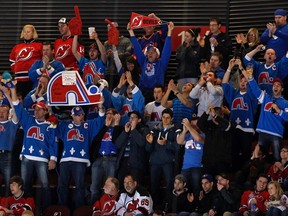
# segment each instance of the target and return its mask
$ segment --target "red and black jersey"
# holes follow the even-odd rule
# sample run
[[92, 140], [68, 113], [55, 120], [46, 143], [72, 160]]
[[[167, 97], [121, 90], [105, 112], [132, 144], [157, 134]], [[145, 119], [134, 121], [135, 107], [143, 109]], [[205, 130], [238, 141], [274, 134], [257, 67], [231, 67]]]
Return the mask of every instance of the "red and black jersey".
[[103, 194], [100, 199], [101, 200], [96, 201], [93, 207], [93, 213], [96, 213], [100, 215], [110, 216], [114, 216], [116, 215], [114, 211], [115, 211], [116, 203], [116, 199], [117, 199], [119, 195], [117, 194], [113, 196], [107, 194]]
[[[13, 210], [13, 214], [16, 216], [20, 216], [24, 210], [29, 210], [34, 212], [35, 206], [34, 198], [23, 193], [18, 197], [12, 196], [10, 196], [6, 198], [2, 198], [1, 202], [1, 206], [6, 208], [12, 210]], [[1, 210], [1, 207], [0, 208]]]
[[[79, 68], [77, 64], [77, 61], [72, 52], [73, 36], [69, 35], [71, 36], [65, 37], [60, 37], [56, 39], [54, 45], [55, 54], [55, 59], [63, 63], [65, 67], [73, 70], [79, 70]], [[78, 47], [77, 49], [79, 53], [83, 56], [84, 56], [84, 46], [78, 43]]]
[[15, 45], [11, 51], [9, 59], [11, 63], [11, 71], [15, 73], [17, 81], [23, 82], [31, 80], [30, 79], [28, 75], [28, 71], [32, 65], [36, 60], [42, 59], [42, 43], [33, 40], [29, 42], [25, 42]]

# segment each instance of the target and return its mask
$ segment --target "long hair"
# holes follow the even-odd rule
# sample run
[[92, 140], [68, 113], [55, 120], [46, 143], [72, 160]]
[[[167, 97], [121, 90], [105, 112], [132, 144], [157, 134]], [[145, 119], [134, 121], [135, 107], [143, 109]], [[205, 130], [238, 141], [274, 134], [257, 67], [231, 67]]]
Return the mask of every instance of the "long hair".
[[270, 195], [270, 200], [280, 200], [281, 196], [283, 193], [283, 189], [282, 189], [280, 184], [278, 183], [280, 182], [275, 181], [271, 181], [270, 183], [269, 181], [267, 188], [269, 188], [269, 185], [274, 185], [276, 189], [276, 194], [274, 195]]
[[29, 24], [28, 24], [24, 26], [21, 33], [20, 38], [24, 38], [24, 33], [23, 33], [25, 28], [32, 28], [33, 32], [33, 39], [37, 39], [38, 37], [38, 35], [36, 29], [33, 25]]
[[257, 28], [250, 28], [247, 33], [246, 38], [248, 43], [249, 43], [248, 39], [248, 35], [251, 33], [254, 33], [255, 35], [255, 41], [251, 42], [252, 43], [248, 46], [252, 47], [260, 43], [259, 34], [259, 32]]

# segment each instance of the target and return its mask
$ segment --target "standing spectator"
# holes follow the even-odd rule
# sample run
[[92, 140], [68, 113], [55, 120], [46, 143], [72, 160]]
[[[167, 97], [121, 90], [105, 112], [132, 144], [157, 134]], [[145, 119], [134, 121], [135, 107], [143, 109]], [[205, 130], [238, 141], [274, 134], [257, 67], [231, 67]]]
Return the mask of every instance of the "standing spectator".
[[64, 145], [62, 155], [60, 162], [60, 173], [58, 177], [58, 186], [57, 190], [58, 194], [58, 200], [59, 204], [64, 205], [68, 204], [69, 189], [69, 185], [71, 176], [73, 177], [76, 187], [74, 193], [74, 203], [76, 208], [84, 205], [85, 187], [85, 175], [86, 167], [90, 166], [89, 155], [89, 146], [94, 137], [95, 137], [103, 126], [104, 122], [104, 115], [103, 98], [101, 98], [101, 102], [99, 105], [99, 117], [93, 120], [84, 121], [84, 112], [82, 108], [78, 106], [74, 107], [71, 111], [73, 121], [62, 121], [58, 124], [57, 131], [57, 136], [63, 141]]
[[268, 209], [265, 215], [268, 216], [284, 216], [288, 214], [288, 209], [287, 211], [288, 203], [288, 198], [284, 193], [279, 182], [275, 181], [270, 181], [272, 182], [269, 182], [267, 188], [268, 186], [269, 199], [265, 204]]
[[195, 86], [200, 76], [200, 61], [202, 58], [203, 52], [203, 50], [201, 54], [201, 49], [202, 50], [197, 39], [201, 29], [199, 28], [190, 28], [192, 29], [187, 29], [185, 32], [184, 42], [177, 48], [176, 53], [176, 59], [178, 63], [176, 74], [178, 86], [180, 90], [184, 84], [188, 82], [193, 83]]
[[93, 216], [102, 215], [110, 216], [114, 216], [115, 214], [116, 203], [119, 195], [119, 180], [113, 177], [108, 177], [105, 182], [103, 189], [104, 189], [104, 193], [99, 200], [98, 200], [94, 203], [93, 210]]
[[[168, 84], [168, 87], [166, 92], [161, 101], [161, 105], [166, 108], [171, 108], [173, 111], [173, 117], [174, 115], [173, 122], [175, 124], [181, 124], [183, 118], [187, 118], [191, 121], [192, 115], [195, 111], [195, 107], [196, 103], [189, 97], [189, 93], [190, 93], [194, 86], [192, 83], [186, 83], [182, 88], [181, 92], [179, 91], [177, 87], [174, 83], [174, 80], [170, 80]], [[176, 97], [172, 100], [168, 100], [169, 96], [172, 91]]]
[[[230, 168], [232, 160], [231, 154], [232, 148], [232, 143], [231, 141], [234, 129], [233, 125], [229, 121], [225, 119], [222, 111], [220, 107], [214, 107], [212, 103], [198, 120], [197, 125], [201, 131], [205, 133], [205, 139], [202, 159], [203, 167], [205, 173], [210, 173], [215, 176], [217, 173], [224, 172], [228, 172]], [[209, 116], [213, 116], [211, 120], [208, 120]]]
[[214, 17], [209, 20], [210, 30], [210, 34], [205, 37], [205, 40], [204, 49], [206, 61], [209, 61], [210, 57], [212, 53], [217, 52], [221, 53], [223, 57], [223, 61], [222, 62], [221, 67], [225, 69], [228, 67], [229, 57], [230, 54], [232, 49], [232, 44], [230, 38], [226, 33], [222, 32], [221, 31], [221, 22], [219, 18], [215, 17]]
[[140, 185], [143, 185], [144, 179], [144, 174], [147, 164], [147, 155], [145, 154], [146, 136], [149, 131], [147, 127], [142, 123], [142, 117], [138, 110], [134, 110], [128, 113], [129, 121], [125, 124], [125, 128], [115, 141], [118, 151], [117, 160], [117, 164], [116, 168], [119, 181], [121, 182], [128, 173], [132, 174]]
[[256, 61], [252, 57], [263, 48], [263, 45], [258, 45], [255, 49], [248, 53], [246, 55], [243, 61], [246, 67], [250, 62], [252, 64], [253, 68], [253, 74], [254, 78], [258, 84], [261, 89], [266, 91], [268, 94], [272, 94], [273, 79], [277, 77], [284, 79], [287, 75], [286, 68], [287, 70], [288, 64], [288, 53], [284, 56], [282, 58], [279, 62], [275, 62], [276, 56], [275, 51], [272, 49], [266, 49], [264, 57], [265, 61], [265, 63]]
[[4, 210], [7, 216], [8, 215], [13, 215], [18, 216], [22, 215], [23, 212], [27, 210], [34, 211], [35, 207], [34, 198], [28, 194], [24, 192], [23, 187], [23, 179], [19, 176], [14, 176], [9, 179], [10, 188], [11, 192], [13, 196], [6, 197], [1, 200], [1, 204], [0, 211]]
[[[60, 33], [60, 36], [56, 39], [54, 43], [55, 53], [55, 59], [63, 63], [67, 71], [68, 70], [79, 70], [76, 59], [75, 58], [72, 52], [72, 50], [73, 36], [72, 36], [68, 25], [68, 21], [67, 18], [63, 17], [58, 21], [58, 29]], [[77, 50], [83, 57], [84, 55], [84, 46], [83, 46], [78, 43], [77, 46]]]
[[253, 74], [247, 72], [243, 70], [242, 72], [248, 80], [253, 93], [257, 98], [259, 103], [261, 103], [261, 109], [256, 131], [259, 133], [258, 144], [259, 144], [264, 155], [268, 154], [269, 147], [270, 143], [273, 153], [273, 161], [280, 161], [280, 145], [282, 141], [284, 130], [284, 121], [288, 121], [288, 115], [287, 111], [288, 107], [288, 101], [282, 97], [283, 87], [282, 81], [278, 77], [274, 78], [272, 90], [273, 94], [271, 95], [267, 93], [259, 88], [256, 82], [253, 78]]
[[[119, 76], [118, 74], [119, 70], [122, 66], [122, 63], [126, 62], [126, 60], [132, 53], [132, 44], [129, 38], [123, 36], [123, 35], [118, 37], [118, 45], [116, 46], [108, 43], [108, 41], [104, 41], [104, 45], [106, 52], [107, 63], [106, 74], [106, 80], [108, 80], [112, 89], [114, 89], [119, 81]], [[112, 22], [113, 24], [116, 28], [118, 27], [118, 23], [116, 22]], [[109, 31], [111, 27], [109, 23], [107, 26], [107, 30]], [[138, 86], [138, 80], [137, 82], [133, 78], [133, 80]], [[117, 64], [121, 63], [119, 64], [121, 64], [120, 68]], [[132, 75], [133, 77], [133, 72]]]
[[265, 214], [266, 210], [265, 202], [268, 200], [269, 196], [267, 189], [268, 180], [268, 176], [263, 174], [260, 174], [256, 180], [256, 184], [254, 190], [248, 190], [244, 191], [241, 198], [241, 202], [240, 207], [238, 212], [233, 213], [233, 216], [262, 216]]
[[162, 112], [162, 111], [166, 108], [161, 105], [161, 101], [165, 93], [164, 91], [164, 87], [161, 85], [155, 85], [154, 89], [153, 94], [155, 101], [150, 102], [146, 104], [144, 112], [144, 116], [146, 125], [148, 125], [149, 129], [152, 130], [157, 124], [161, 122]]
[[195, 211], [193, 212], [192, 212], [191, 216], [200, 216], [208, 214], [209, 210], [214, 207], [213, 204], [214, 197], [216, 196], [216, 193], [218, 193], [214, 187], [213, 177], [209, 174], [204, 174], [203, 176], [202, 174], [201, 180], [202, 190], [200, 191], [199, 200], [198, 206], [197, 206]]
[[287, 12], [283, 9], [276, 9], [274, 13], [274, 17], [275, 23], [270, 23], [266, 24], [267, 28], [261, 36], [261, 43], [267, 44], [266, 49], [271, 49], [275, 50], [277, 58], [275, 59], [275, 63], [276, 62], [280, 61], [282, 57], [286, 55], [286, 53], [288, 50], [288, 43], [287, 45], [288, 37], [288, 27], [286, 19], [287, 19]]
[[55, 136], [55, 127], [50, 122], [46, 121], [46, 116], [48, 112], [47, 106], [42, 102], [37, 102], [31, 107], [34, 108], [34, 116], [28, 114], [27, 112], [20, 103], [17, 97], [16, 91], [14, 87], [10, 88], [11, 92], [13, 105], [17, 116], [22, 127], [24, 131], [24, 137], [22, 150], [20, 154], [21, 166], [21, 175], [23, 179], [24, 183], [24, 189], [27, 193], [31, 191], [31, 181], [33, 176], [33, 172], [35, 171], [43, 191], [42, 196], [43, 206], [44, 208], [50, 205], [51, 200], [50, 194], [50, 190], [48, 178], [48, 170], [51, 170], [55, 168], [57, 159], [57, 144]]
[[[243, 59], [247, 53], [248, 53], [254, 49], [260, 44], [260, 40], [259, 33], [257, 28], [250, 28], [245, 36], [243, 33], [238, 33], [235, 37], [237, 43], [236, 45], [236, 49], [234, 54], [235, 58], [238, 58]], [[254, 58], [257, 62], [259, 58], [259, 55], [255, 55]]]
[[15, 78], [18, 82], [17, 87], [17, 93], [21, 93], [24, 98], [28, 92], [33, 88], [33, 84], [28, 75], [28, 71], [34, 62], [42, 58], [42, 43], [35, 41], [38, 37], [37, 31], [33, 25], [28, 24], [23, 27], [20, 38], [25, 40], [23, 42], [14, 46], [10, 54], [9, 60], [12, 62], [11, 67], [12, 72], [15, 74]]
[[10, 110], [8, 105], [2, 104], [0, 107], [0, 128], [1, 126], [0, 135], [0, 140], [2, 140], [0, 143], [0, 171], [3, 177], [5, 186], [5, 196], [8, 196], [9, 190], [8, 184], [9, 182], [9, 178], [11, 177], [11, 173], [13, 173], [17, 170], [13, 170], [14, 167], [12, 161], [12, 152], [15, 141], [15, 135], [18, 128], [18, 119], [15, 112], [12, 102], [10, 91], [6, 88], [4, 86], [0, 85], [1, 92], [2, 90], [6, 96], [6, 97], [10, 103], [10, 105], [12, 108], [12, 118], [9, 118]]
[[[206, 74], [202, 75], [198, 83], [192, 90], [189, 95], [192, 99], [199, 99], [199, 102], [197, 116], [201, 117], [203, 113], [207, 111], [209, 106], [213, 103], [215, 107], [220, 107], [222, 106], [224, 94], [221, 86], [216, 84], [216, 78], [217, 78], [215, 73], [211, 71], [210, 71]], [[211, 117], [208, 118], [211, 119]]]
[[151, 194], [155, 205], [160, 204], [160, 190], [162, 176], [164, 176], [166, 188], [168, 191], [172, 189], [172, 185], [174, 169], [175, 157], [177, 151], [176, 138], [176, 130], [172, 122], [173, 116], [173, 110], [167, 108], [162, 111], [162, 120], [159, 124], [155, 126], [153, 130], [148, 133], [146, 137], [146, 151], [150, 153], [150, 176]]
[[119, 199], [116, 204], [116, 208], [115, 212], [116, 214], [121, 216], [132, 215], [149, 215], [152, 213], [153, 207], [153, 202], [148, 192], [143, 188], [139, 187], [137, 180], [131, 175], [127, 175], [124, 179], [124, 185], [125, 191], [121, 193]]
[[59, 61], [55, 60], [53, 57], [54, 53], [54, 49], [53, 45], [49, 42], [44, 42], [43, 45], [42, 51], [43, 57], [42, 55], [42, 60], [36, 60], [31, 67], [28, 72], [28, 74], [30, 78], [33, 82], [33, 88], [36, 88], [38, 84], [39, 79], [43, 73], [49, 77], [52, 77], [59, 72], [64, 71], [65, 69], [64, 65]]
[[93, 203], [100, 198], [101, 192], [101, 187], [105, 178], [110, 177], [114, 177], [115, 173], [117, 157], [117, 149], [115, 143], [116, 138], [120, 135], [115, 128], [115, 126], [118, 126], [120, 121], [120, 114], [113, 108], [108, 108], [106, 111], [106, 116], [105, 123], [98, 134], [97, 134], [92, 143], [91, 150], [92, 153], [91, 158], [96, 158], [92, 165], [91, 172], [91, 180], [92, 182], [90, 187], [91, 195], [91, 203]]
[[254, 117], [256, 112], [257, 104], [257, 98], [253, 94], [249, 85], [247, 87], [248, 80], [241, 74], [240, 79], [239, 90], [236, 90], [233, 86], [231, 82], [228, 84], [232, 68], [236, 65], [238, 65], [239, 69], [243, 70], [242, 64], [240, 59], [234, 59], [234, 58], [230, 60], [228, 68], [225, 74], [222, 82], [222, 86], [224, 93], [225, 98], [229, 106], [230, 112], [230, 121], [235, 123], [236, 127], [235, 132], [232, 143], [233, 143], [232, 149], [233, 159], [233, 168], [235, 171], [240, 169], [251, 157], [251, 149], [254, 133], [255, 133], [254, 128]]
[[[163, 48], [165, 40], [166, 40], [167, 34], [168, 29], [166, 24], [162, 24], [164, 25], [161, 25], [161, 29], [159, 31], [155, 31], [155, 26], [151, 26], [145, 27], [143, 29], [145, 32], [145, 34], [141, 37], [138, 39], [138, 41], [142, 50], [144, 51], [146, 47], [150, 46], [157, 47], [161, 55]], [[155, 18], [159, 20], [161, 19], [155, 15], [157, 14], [153, 13], [149, 13], [148, 17]]]
[[276, 161], [273, 165], [271, 165], [268, 171], [268, 175], [271, 181], [278, 181], [281, 185], [284, 191], [287, 191], [288, 189], [288, 146], [286, 145], [282, 147], [280, 151], [280, 161]]
[[174, 28], [174, 23], [170, 22], [168, 26], [168, 34], [164, 46], [162, 55], [160, 60], [160, 52], [158, 48], [151, 45], [146, 47], [144, 53], [143, 53], [139, 43], [136, 38], [133, 29], [130, 29], [130, 22], [127, 26], [127, 29], [130, 35], [130, 38], [134, 47], [134, 52], [136, 56], [138, 62], [142, 70], [140, 78], [139, 87], [145, 94], [144, 96], [147, 102], [153, 101], [153, 89], [156, 84], [160, 84], [164, 86], [164, 81], [165, 75], [168, 65], [170, 59], [172, 46], [171, 42], [171, 38], [172, 32]]
[[[142, 115], [144, 111], [145, 100], [140, 89], [139, 89], [137, 85], [135, 85], [132, 79], [132, 76], [130, 71], [126, 71], [125, 74], [122, 74], [119, 83], [112, 93], [112, 103], [115, 108], [121, 115], [121, 119], [120, 124], [123, 125], [129, 121], [128, 113], [134, 110], [136, 110]], [[120, 91], [122, 87], [126, 84], [127, 81], [128, 85], [126, 90], [126, 94], [122, 95], [120, 95]]]
[[186, 118], [182, 120], [183, 128], [181, 132], [177, 137], [177, 143], [181, 145], [185, 145], [185, 149], [182, 169], [181, 172], [186, 178], [188, 182], [188, 187], [193, 193], [196, 199], [198, 199], [201, 188], [200, 184], [201, 180], [202, 170], [202, 165], [203, 147], [205, 140], [204, 134], [201, 132], [197, 126], [197, 118], [193, 119], [193, 117], [191, 122]]
[[98, 34], [95, 32], [93, 32], [92, 36], [94, 40], [95, 38], [96, 43], [92, 43], [89, 47], [89, 60], [83, 56], [81, 54], [77, 49], [78, 41], [78, 35], [74, 35], [72, 48], [72, 52], [76, 59], [78, 63], [79, 68], [83, 73], [83, 80], [86, 86], [89, 87], [99, 80], [99, 79], [103, 79], [105, 78], [106, 68], [106, 53], [105, 48], [98, 37]]

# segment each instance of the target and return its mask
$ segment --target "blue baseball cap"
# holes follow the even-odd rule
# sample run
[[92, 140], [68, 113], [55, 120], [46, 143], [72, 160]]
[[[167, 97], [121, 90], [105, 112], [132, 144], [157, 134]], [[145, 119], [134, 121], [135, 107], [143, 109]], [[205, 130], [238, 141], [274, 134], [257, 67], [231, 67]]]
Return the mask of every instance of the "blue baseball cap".
[[78, 115], [84, 114], [84, 110], [79, 106], [74, 107], [71, 111], [71, 115], [77, 116]]
[[274, 16], [280, 15], [281, 16], [286, 16], [287, 14], [286, 10], [282, 9], [277, 9], [276, 11], [275, 9]]

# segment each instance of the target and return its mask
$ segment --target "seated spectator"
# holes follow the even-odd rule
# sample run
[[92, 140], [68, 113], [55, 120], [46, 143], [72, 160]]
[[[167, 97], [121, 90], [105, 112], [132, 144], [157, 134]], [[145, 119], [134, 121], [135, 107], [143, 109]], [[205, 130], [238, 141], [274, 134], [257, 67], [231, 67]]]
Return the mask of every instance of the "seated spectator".
[[146, 136], [146, 150], [150, 155], [150, 176], [151, 194], [153, 199], [154, 205], [160, 204], [161, 200], [160, 193], [160, 189], [162, 176], [164, 176], [166, 188], [168, 191], [172, 189], [172, 185], [174, 169], [175, 157], [176, 153], [178, 149], [176, 143], [176, 129], [172, 123], [173, 115], [173, 110], [167, 108], [162, 111], [162, 121], [151, 131]]
[[216, 176], [217, 184], [217, 188], [219, 192], [214, 198], [213, 203], [214, 208], [213, 208], [209, 210], [209, 215], [214, 215], [215, 213], [226, 216], [230, 215], [237, 210], [238, 210], [240, 202], [241, 196], [241, 190], [231, 184], [230, 179], [227, 174], [223, 173], [220, 174]]
[[233, 212], [233, 216], [262, 216], [265, 214], [266, 210], [265, 203], [267, 200], [269, 196], [267, 189], [268, 180], [268, 176], [264, 174], [260, 174], [256, 180], [256, 184], [253, 190], [248, 190], [244, 191], [241, 198], [241, 202], [240, 207], [238, 212]]
[[283, 146], [280, 151], [280, 157], [281, 161], [277, 161], [269, 168], [268, 175], [271, 181], [275, 181], [279, 182], [282, 186], [282, 187], [286, 192], [288, 189], [288, 146]]
[[33, 89], [37, 87], [39, 79], [40, 78], [42, 74], [44, 74], [51, 78], [51, 77], [60, 72], [65, 70], [65, 66], [59, 61], [55, 60], [53, 57], [54, 53], [54, 49], [53, 45], [49, 42], [44, 42], [43, 45], [42, 51], [43, 55], [41, 60], [36, 60], [31, 67], [28, 72], [29, 78], [32, 80], [33, 84]]
[[78, 35], [75, 35], [73, 39], [72, 52], [78, 62], [79, 68], [83, 73], [83, 80], [86, 86], [88, 87], [95, 83], [94, 79], [96, 82], [100, 79], [104, 79], [105, 78], [106, 70], [106, 53], [105, 48], [98, 37], [98, 35], [95, 31], [92, 36], [95, 39], [96, 43], [92, 43], [89, 47], [89, 59], [88, 59], [81, 55], [81, 53], [77, 51], [78, 41]]
[[148, 126], [151, 131], [154, 127], [155, 126], [161, 122], [162, 115], [162, 111], [166, 108], [161, 105], [161, 103], [162, 99], [165, 93], [164, 91], [164, 87], [161, 85], [155, 85], [154, 89], [153, 94], [155, 101], [150, 102], [146, 104], [144, 111], [144, 116], [146, 125]]
[[218, 192], [215, 188], [214, 186], [213, 177], [209, 174], [203, 174], [201, 178], [202, 189], [200, 192], [198, 206], [197, 204], [195, 211], [189, 216], [197, 216], [208, 215], [209, 210], [214, 207], [213, 204], [213, 202], [214, 198]]
[[[145, 100], [140, 89], [139, 89], [137, 85], [135, 85], [132, 79], [132, 76], [130, 71], [126, 71], [123, 75], [122, 73], [119, 83], [115, 89], [113, 90], [111, 100], [112, 98], [112, 103], [114, 107], [121, 115], [121, 119], [120, 124], [124, 126], [129, 120], [128, 113], [134, 110], [137, 110], [142, 116], [144, 111]], [[127, 81], [128, 85], [126, 90], [126, 94], [122, 95], [120, 95], [120, 91], [122, 87], [126, 84]]]
[[10, 196], [1, 200], [1, 210], [4, 210], [7, 215], [11, 215], [20, 216], [26, 210], [34, 211], [35, 210], [35, 206], [34, 199], [33, 197], [26, 193], [24, 193], [23, 186], [23, 179], [19, 176], [14, 176], [9, 179], [10, 188], [11, 192], [13, 196]]
[[174, 187], [172, 191], [167, 191], [166, 196], [164, 201], [163, 212], [166, 214], [171, 214], [169, 213], [185, 216], [183, 215], [187, 215], [195, 209], [195, 203], [193, 203], [194, 197], [193, 193], [190, 194], [188, 191], [188, 188], [186, 188], [186, 178], [181, 174], [179, 174], [175, 176], [174, 181]]
[[124, 179], [124, 186], [125, 190], [121, 193], [116, 205], [115, 213], [120, 216], [131, 215], [149, 215], [152, 213], [153, 207], [153, 202], [148, 192], [143, 188], [141, 188], [135, 178], [131, 175], [127, 175]]
[[99, 200], [98, 200], [94, 203], [93, 210], [93, 214], [92, 216], [106, 215], [107, 216], [113, 216], [115, 215], [114, 210], [115, 212], [116, 202], [117, 198], [118, 200], [119, 193], [118, 195], [119, 189], [119, 180], [113, 177], [108, 177], [105, 182], [103, 189], [104, 189], [104, 193]]
[[153, 89], [156, 84], [160, 84], [164, 86], [164, 81], [165, 75], [168, 65], [170, 59], [172, 46], [171, 43], [171, 37], [174, 26], [173, 22], [170, 22], [168, 26], [168, 36], [167, 36], [161, 58], [160, 60], [160, 52], [158, 48], [150, 45], [146, 47], [144, 54], [135, 36], [133, 29], [130, 29], [130, 22], [127, 26], [127, 29], [130, 35], [131, 40], [134, 47], [134, 52], [136, 56], [138, 62], [142, 70], [140, 78], [139, 87], [144, 94], [145, 91], [145, 98], [147, 103], [153, 100]]
[[288, 198], [284, 193], [282, 189], [280, 184], [276, 181], [273, 181], [268, 183], [268, 186], [269, 200], [266, 201], [265, 204], [267, 208], [266, 216], [284, 216], [288, 215], [288, 208], [287, 210], [288, 204]]

